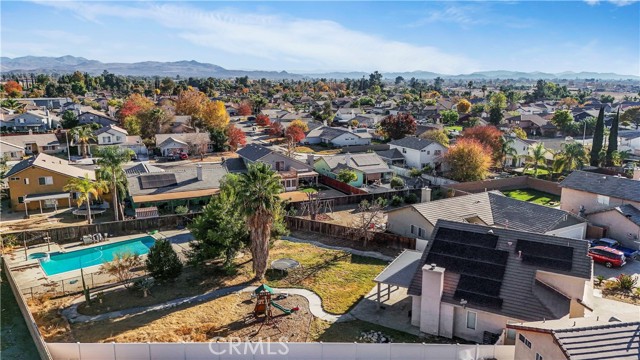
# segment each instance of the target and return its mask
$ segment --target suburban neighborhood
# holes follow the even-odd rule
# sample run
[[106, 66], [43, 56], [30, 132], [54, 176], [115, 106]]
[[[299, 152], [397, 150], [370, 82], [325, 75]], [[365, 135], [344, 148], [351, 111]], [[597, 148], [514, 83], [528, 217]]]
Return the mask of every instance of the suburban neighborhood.
[[[16, 56], [2, 58], [0, 77], [0, 238], [2, 257], [2, 354], [13, 359], [452, 359], [639, 359], [640, 348], [640, 76], [608, 72], [472, 71], [415, 71], [363, 70], [380, 63], [361, 54], [368, 67], [349, 73], [318, 65], [319, 72], [232, 70], [196, 61], [101, 62], [78, 57]], [[172, 7], [139, 7], [123, 2], [132, 19], [140, 17], [138, 10], [162, 12]], [[267, 51], [264, 69], [271, 69], [272, 54]], [[350, 44], [357, 50], [369, 34]], [[175, 4], [175, 17], [183, 17], [181, 4]], [[419, 28], [436, 20], [428, 19], [410, 26]], [[636, 11], [639, 3], [617, 5]], [[317, 21], [320, 31], [334, 25]], [[614, 4], [578, 4], [588, 8]], [[108, 17], [121, 17], [114, 7]], [[479, 22], [457, 19], [473, 27]], [[291, 67], [288, 56], [278, 58]]]

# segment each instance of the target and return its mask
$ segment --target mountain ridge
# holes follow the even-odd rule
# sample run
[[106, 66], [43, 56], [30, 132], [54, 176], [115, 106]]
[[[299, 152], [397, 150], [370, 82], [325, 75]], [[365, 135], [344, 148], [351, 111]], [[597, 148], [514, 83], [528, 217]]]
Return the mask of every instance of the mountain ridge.
[[[17, 72], [60, 73], [70, 73], [77, 70], [94, 75], [100, 74], [105, 70], [118, 75], [149, 76], [213, 77], [224, 78], [247, 76], [251, 78], [285, 79], [322, 78], [335, 78], [335, 79], [368, 77], [369, 73], [360, 71], [342, 72], [322, 72], [297, 74], [284, 71], [240, 70], [230, 70], [214, 64], [199, 62], [195, 60], [183, 60], [170, 62], [148, 61], [129, 63], [119, 62], [107, 63], [69, 55], [59, 57], [27, 56], [13, 58], [5, 57], [0, 57], [0, 72], [5, 73]], [[464, 74], [450, 75], [421, 70], [402, 72], [381, 72], [386, 79], [394, 79], [400, 75], [407, 80], [412, 77], [431, 80], [440, 77], [447, 79], [528, 79], [534, 80], [541, 79], [583, 79], [620, 80], [628, 79], [640, 80], [640, 76], [611, 73], [565, 71], [560, 73], [511, 71], [507, 70], [481, 71]]]

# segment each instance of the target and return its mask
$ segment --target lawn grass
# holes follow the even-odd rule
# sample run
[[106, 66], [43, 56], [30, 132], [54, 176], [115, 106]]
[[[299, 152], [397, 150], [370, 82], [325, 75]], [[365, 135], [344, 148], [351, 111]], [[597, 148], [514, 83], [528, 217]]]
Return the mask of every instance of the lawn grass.
[[444, 128], [448, 131], [455, 131], [460, 132], [464, 129], [463, 128], [462, 126], [445, 126]]
[[540, 205], [549, 206], [557, 206], [560, 201], [560, 196], [554, 195], [549, 193], [543, 192], [536, 190], [526, 188], [528, 189], [506, 190], [501, 192], [511, 198], [523, 201], [530, 202]]
[[548, 175], [549, 173], [549, 171], [545, 169], [538, 169], [537, 171], [537, 175], [534, 174], [534, 170], [532, 169], [528, 169], [522, 173], [525, 175], [530, 175], [535, 176], [544, 175]]
[[304, 188], [300, 189], [301, 192], [308, 193], [314, 193], [318, 192], [318, 190], [312, 187], [306, 187], [308, 188]]

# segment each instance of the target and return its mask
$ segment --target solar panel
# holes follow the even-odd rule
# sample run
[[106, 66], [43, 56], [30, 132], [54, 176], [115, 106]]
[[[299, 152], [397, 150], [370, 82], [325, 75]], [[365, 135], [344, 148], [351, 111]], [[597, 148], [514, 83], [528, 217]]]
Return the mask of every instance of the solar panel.
[[542, 266], [544, 267], [562, 270], [571, 270], [573, 257], [573, 247], [523, 240], [517, 240], [515, 251], [522, 253], [522, 261], [529, 264]]
[[498, 241], [498, 236], [490, 234], [485, 234], [446, 228], [439, 228], [435, 239], [442, 239], [447, 241], [482, 247], [492, 249], [496, 248]]
[[152, 174], [144, 175], [139, 177], [140, 181], [140, 185], [141, 189], [147, 189], [158, 188], [177, 185], [175, 174], [171, 173], [162, 173], [158, 174]]

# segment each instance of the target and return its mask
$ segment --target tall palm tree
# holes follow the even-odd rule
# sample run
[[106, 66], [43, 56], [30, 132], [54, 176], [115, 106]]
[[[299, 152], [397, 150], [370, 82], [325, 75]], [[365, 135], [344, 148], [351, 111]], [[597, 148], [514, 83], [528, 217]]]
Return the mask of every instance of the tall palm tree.
[[237, 199], [240, 209], [246, 220], [246, 225], [249, 231], [251, 244], [250, 248], [252, 255], [253, 269], [256, 279], [262, 279], [266, 271], [269, 249], [269, 242], [274, 221], [281, 206], [281, 200], [278, 195], [283, 189], [279, 178], [269, 165], [258, 162], [248, 166], [247, 172], [242, 174], [238, 182], [238, 188]]
[[5, 100], [1, 103], [2, 107], [13, 110], [17, 113], [22, 113], [24, 112], [25, 104], [20, 102], [15, 99], [10, 98]]
[[91, 140], [97, 140], [92, 127], [88, 124], [86, 125], [77, 126], [70, 130], [70, 134], [75, 138], [76, 143], [81, 144], [82, 154], [86, 159], [88, 156], [89, 144]]
[[582, 144], [578, 142], [574, 142], [570, 143], [566, 143], [562, 145], [562, 149], [559, 155], [564, 158], [565, 163], [564, 170], [567, 171], [571, 171], [577, 168], [580, 169], [583, 167], [588, 160], [586, 151]]
[[126, 192], [127, 179], [122, 166], [131, 160], [131, 158], [134, 154], [132, 150], [118, 147], [119, 146], [107, 146], [99, 149], [97, 153], [98, 159], [97, 164], [101, 167], [97, 172], [98, 178], [107, 182], [111, 190], [113, 202], [114, 220], [117, 221], [122, 210], [118, 197], [118, 193], [125, 194]]
[[546, 150], [542, 143], [538, 143], [530, 152], [530, 153], [527, 157], [527, 164], [525, 165], [523, 173], [525, 173], [529, 168], [533, 167], [534, 171], [534, 177], [537, 177], [539, 168], [546, 168], [546, 160], [545, 156]]
[[87, 173], [84, 178], [71, 178], [63, 188], [64, 191], [75, 192], [79, 193], [77, 201], [77, 206], [80, 207], [81, 205], [86, 203], [87, 207], [87, 216], [88, 224], [92, 224], [90, 205], [91, 197], [92, 196], [96, 198], [103, 193], [108, 192], [107, 184], [103, 181], [95, 181], [89, 178]]
[[503, 160], [503, 168], [507, 168], [506, 167], [507, 158], [510, 156], [515, 159], [519, 156], [518, 155], [517, 151], [514, 146], [514, 139], [512, 138], [507, 138], [503, 137], [502, 139], [501, 146], [501, 156]]

